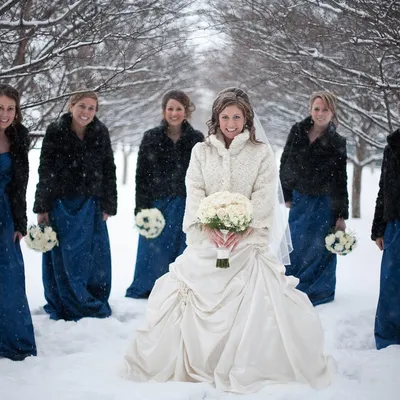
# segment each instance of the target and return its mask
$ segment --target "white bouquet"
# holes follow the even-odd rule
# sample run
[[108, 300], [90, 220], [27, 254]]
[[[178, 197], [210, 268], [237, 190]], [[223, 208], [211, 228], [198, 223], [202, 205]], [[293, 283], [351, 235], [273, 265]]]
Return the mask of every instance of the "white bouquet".
[[34, 225], [34, 224], [29, 226], [27, 234], [25, 237], [25, 241], [28, 247], [36, 251], [43, 252], [43, 253], [52, 250], [54, 246], [58, 245], [57, 235], [51, 226], [43, 225], [44, 224]]
[[325, 239], [325, 245], [328, 250], [333, 253], [339, 255], [345, 255], [351, 252], [356, 247], [357, 243], [357, 239], [354, 233], [350, 232], [347, 233], [341, 230], [338, 230], [327, 235]]
[[163, 215], [159, 209], [155, 208], [149, 209], [143, 209], [137, 213], [135, 220], [136, 225], [139, 230], [139, 234], [142, 235], [148, 239], [152, 239], [158, 237], [164, 228], [165, 226], [165, 220]]
[[[247, 229], [253, 217], [253, 207], [249, 199], [245, 196], [239, 193], [233, 193], [225, 191], [223, 192], [217, 192], [207, 197], [201, 201], [197, 214], [197, 217], [200, 223], [213, 229], [219, 229], [225, 236], [230, 232], [241, 232]], [[220, 268], [229, 268], [229, 256], [230, 250], [225, 247], [219, 247], [216, 266]]]

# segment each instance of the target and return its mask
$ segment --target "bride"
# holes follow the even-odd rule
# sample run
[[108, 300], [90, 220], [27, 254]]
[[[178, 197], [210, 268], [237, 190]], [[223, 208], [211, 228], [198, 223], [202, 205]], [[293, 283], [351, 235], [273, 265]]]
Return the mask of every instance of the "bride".
[[[284, 266], [268, 244], [273, 240], [278, 178], [274, 156], [271, 146], [258, 141], [255, 136], [254, 113], [246, 93], [234, 88], [220, 93], [214, 102], [207, 140], [194, 146], [186, 177], [187, 199], [183, 228], [187, 235], [187, 249], [170, 266], [170, 271], [158, 280], [150, 296], [144, 324], [138, 329], [125, 357], [127, 378], [138, 381], [168, 381], [209, 382], [221, 390], [242, 393], [251, 393], [268, 384], [296, 381], [306, 383], [315, 388], [322, 388], [328, 386], [335, 369], [333, 358], [324, 355], [323, 348], [324, 337], [319, 319], [306, 295], [295, 288], [299, 281], [293, 276], [286, 277]], [[253, 221], [243, 234], [229, 233], [225, 243], [221, 232], [204, 228], [197, 222], [196, 213], [202, 199], [218, 191], [239, 192], [250, 199], [254, 207]], [[231, 246], [230, 267], [226, 269], [216, 268], [217, 246]]]

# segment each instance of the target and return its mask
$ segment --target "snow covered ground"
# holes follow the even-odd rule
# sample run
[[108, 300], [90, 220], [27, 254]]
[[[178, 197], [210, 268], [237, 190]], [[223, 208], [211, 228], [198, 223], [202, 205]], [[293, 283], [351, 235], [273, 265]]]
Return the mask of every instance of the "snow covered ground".
[[[130, 159], [130, 180], [127, 186], [119, 186], [119, 205], [118, 216], [111, 218], [108, 224], [112, 248], [113, 266], [113, 287], [110, 300], [114, 316], [104, 320], [86, 318], [78, 322], [52, 321], [42, 312], [44, 301], [41, 277], [41, 257], [24, 246], [27, 292], [32, 313], [39, 356], [27, 358], [23, 363], [0, 358], [0, 400], [21, 400], [33, 397], [44, 400], [208, 400], [241, 398], [255, 400], [273, 399], [286, 400], [379, 400], [394, 400], [399, 398], [400, 346], [395, 346], [379, 351], [375, 350], [373, 335], [374, 318], [379, 286], [379, 276], [381, 253], [369, 238], [380, 170], [373, 172], [366, 168], [363, 181], [362, 220], [348, 220], [348, 226], [356, 231], [359, 238], [359, 246], [353, 253], [339, 259], [338, 268], [337, 295], [335, 302], [317, 307], [326, 335], [326, 350], [336, 358], [339, 370], [331, 386], [323, 391], [315, 391], [305, 385], [295, 384], [270, 386], [255, 394], [243, 396], [218, 392], [208, 384], [170, 383], [136, 383], [119, 378], [118, 372], [122, 364], [124, 352], [144, 314], [147, 301], [124, 298], [125, 290], [132, 281], [138, 235], [133, 228], [134, 175], [135, 154]], [[39, 151], [34, 149], [31, 154], [31, 176], [28, 189], [28, 209], [32, 208], [36, 182]], [[122, 174], [122, 157], [118, 152], [116, 156], [119, 179]], [[31, 222], [36, 221], [30, 210], [27, 218]]]

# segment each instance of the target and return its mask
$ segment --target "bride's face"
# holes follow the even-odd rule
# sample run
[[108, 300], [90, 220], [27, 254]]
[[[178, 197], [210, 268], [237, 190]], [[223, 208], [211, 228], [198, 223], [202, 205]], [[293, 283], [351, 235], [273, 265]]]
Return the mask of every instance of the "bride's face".
[[232, 140], [239, 134], [243, 131], [245, 124], [245, 118], [243, 113], [241, 109], [235, 105], [231, 105], [223, 109], [219, 115], [219, 125], [220, 129], [223, 134], [228, 140]]

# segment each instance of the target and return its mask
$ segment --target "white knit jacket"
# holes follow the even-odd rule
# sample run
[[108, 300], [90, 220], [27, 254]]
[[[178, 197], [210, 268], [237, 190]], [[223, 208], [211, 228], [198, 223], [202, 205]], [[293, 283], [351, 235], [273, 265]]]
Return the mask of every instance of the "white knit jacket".
[[204, 142], [196, 144], [192, 151], [191, 159], [186, 176], [186, 182], [187, 196], [185, 213], [183, 223], [183, 229], [187, 236], [187, 245], [199, 247], [209, 247], [211, 243], [206, 234], [201, 231], [199, 222], [196, 215], [201, 200], [218, 191], [240, 192], [251, 200], [254, 210], [253, 220], [251, 225], [254, 229], [244, 242], [263, 246], [268, 244], [268, 229], [271, 228], [276, 200], [277, 170], [273, 152], [271, 146], [262, 143], [258, 144], [251, 143], [249, 132], [246, 130], [234, 138], [228, 150], [225, 145], [222, 133], [212, 135]]

